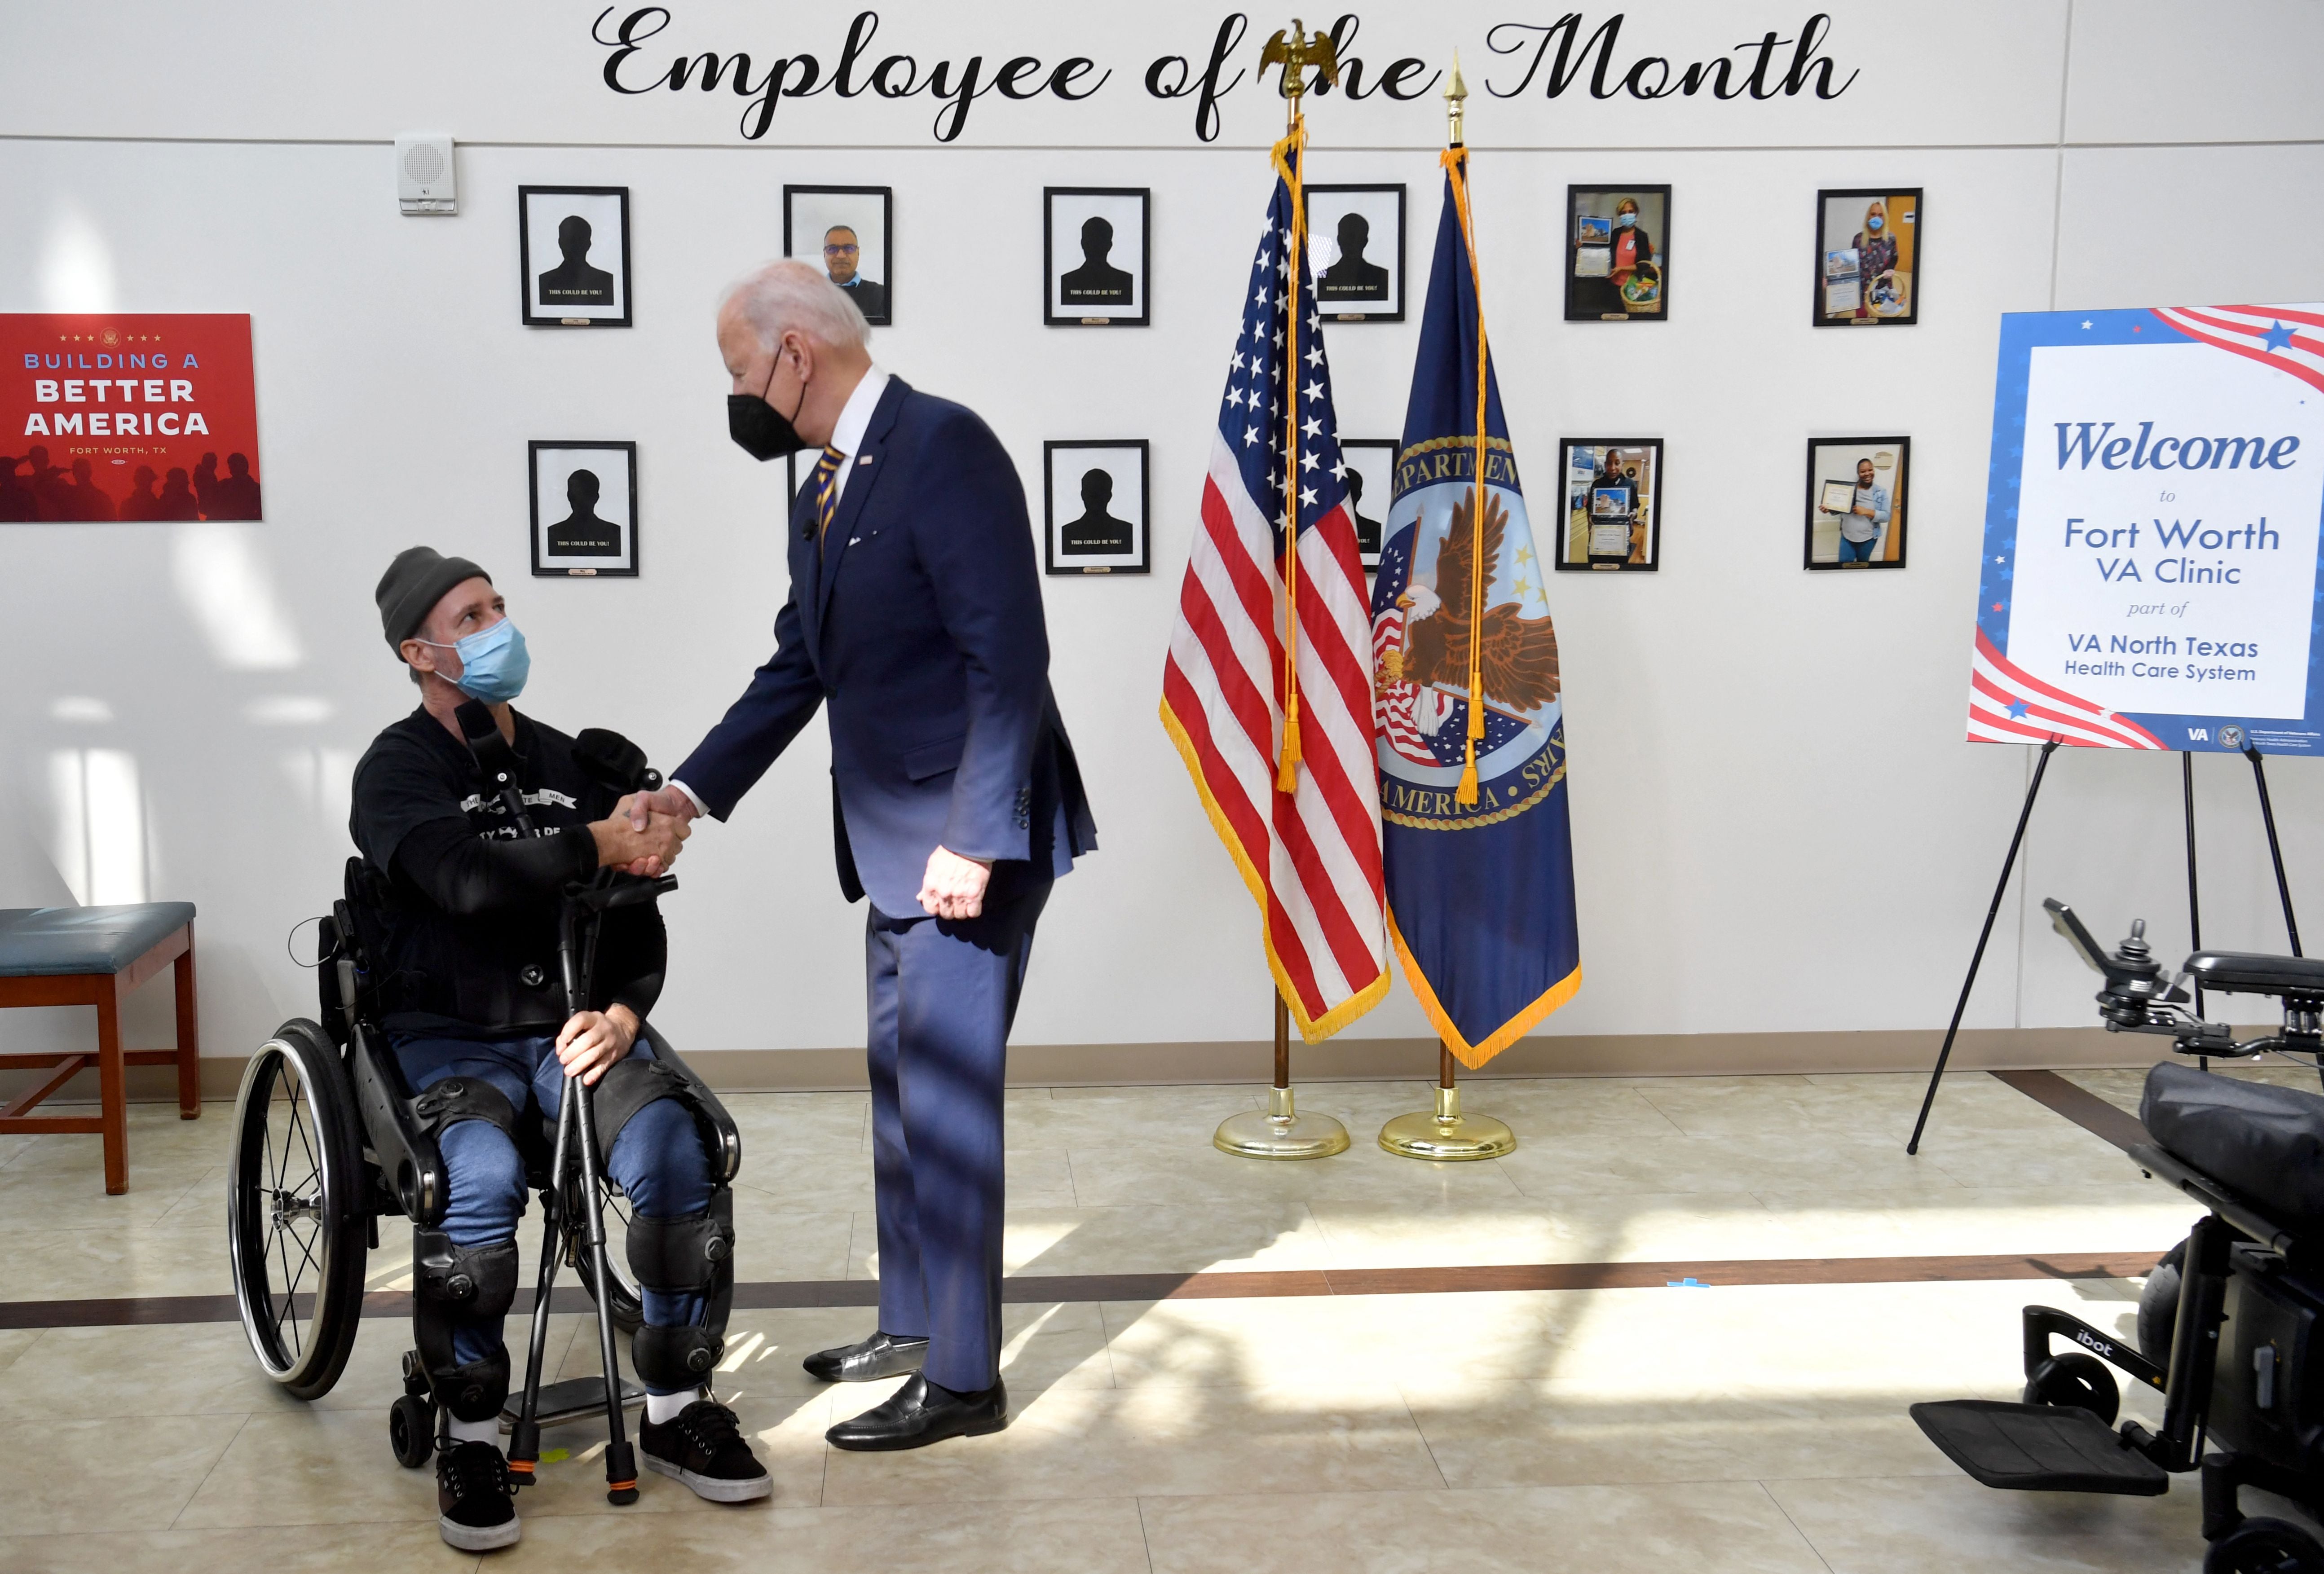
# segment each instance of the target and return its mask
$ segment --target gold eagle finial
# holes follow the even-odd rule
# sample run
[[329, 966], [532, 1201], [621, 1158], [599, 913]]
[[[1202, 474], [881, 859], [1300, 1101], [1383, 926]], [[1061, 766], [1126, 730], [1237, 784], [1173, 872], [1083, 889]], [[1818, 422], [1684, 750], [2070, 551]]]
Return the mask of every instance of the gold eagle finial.
[[1309, 88], [1305, 76], [1308, 66], [1315, 67], [1319, 82], [1338, 86], [1339, 71], [1334, 43], [1330, 34], [1320, 30], [1312, 34], [1305, 32], [1303, 20], [1294, 17], [1291, 28], [1276, 32], [1262, 49], [1260, 74], [1270, 65], [1280, 67], [1280, 90], [1286, 98], [1296, 100]]

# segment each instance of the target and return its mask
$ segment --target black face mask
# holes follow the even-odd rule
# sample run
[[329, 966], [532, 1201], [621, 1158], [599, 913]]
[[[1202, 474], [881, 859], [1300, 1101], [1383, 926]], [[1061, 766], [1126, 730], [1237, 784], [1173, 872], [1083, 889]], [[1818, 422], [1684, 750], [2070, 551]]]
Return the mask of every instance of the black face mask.
[[[792, 418], [786, 418], [767, 403], [763, 396], [731, 392], [728, 401], [729, 430], [732, 440], [754, 459], [764, 462], [799, 451], [808, 446], [794, 428]], [[802, 385], [799, 405], [803, 408], [806, 387]], [[773, 373], [771, 367], [767, 386], [770, 391]]]

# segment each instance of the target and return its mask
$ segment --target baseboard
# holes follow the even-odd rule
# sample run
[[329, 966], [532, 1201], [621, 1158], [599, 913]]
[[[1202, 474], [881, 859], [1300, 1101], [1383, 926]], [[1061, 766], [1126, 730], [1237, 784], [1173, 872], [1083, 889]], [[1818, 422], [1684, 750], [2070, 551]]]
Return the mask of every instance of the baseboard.
[[[1927, 1072], [1943, 1039], [1936, 1029], [1844, 1032], [1541, 1036], [1523, 1040], [1467, 1079]], [[1271, 1075], [1271, 1045], [1262, 1040], [1109, 1045], [1021, 1045], [1010, 1052], [1009, 1082], [1018, 1087], [1262, 1083]], [[2144, 1066], [2170, 1052], [2160, 1039], [2112, 1035], [2098, 1028], [1964, 1030], [1956, 1042], [1950, 1064], [1958, 1070], [2011, 1070]], [[692, 1051], [688, 1062], [715, 1087], [729, 1091], [846, 1091], [866, 1086], [863, 1051], [853, 1048]], [[1419, 1038], [1342, 1038], [1320, 1046], [1294, 1048], [1294, 1074], [1298, 1082], [1433, 1080], [1437, 1067], [1437, 1041]], [[132, 1067], [128, 1072], [129, 1097], [138, 1102], [175, 1100], [174, 1071], [167, 1067]], [[204, 1057], [201, 1067], [204, 1099], [230, 1099], [243, 1073], [244, 1057]], [[75, 1078], [51, 1102], [95, 1102], [97, 1086], [93, 1071]], [[0, 1072], [0, 1100], [29, 1083], [37, 1072]]]

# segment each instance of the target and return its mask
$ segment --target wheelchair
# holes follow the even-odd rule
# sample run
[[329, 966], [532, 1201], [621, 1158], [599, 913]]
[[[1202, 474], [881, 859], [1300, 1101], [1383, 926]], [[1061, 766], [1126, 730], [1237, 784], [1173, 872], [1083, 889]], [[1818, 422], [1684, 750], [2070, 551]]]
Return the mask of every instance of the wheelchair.
[[[311, 1402], [329, 1393], [346, 1369], [364, 1313], [392, 1310], [401, 1298], [366, 1293], [366, 1253], [380, 1247], [380, 1220], [401, 1215], [414, 1226], [415, 1295], [432, 1267], [454, 1301], [475, 1294], [454, 1264], [426, 1260], [450, 1198], [428, 1094], [415, 1094], [377, 1021], [384, 980], [378, 965], [391, 895], [379, 873], [357, 857], [347, 861], [345, 895], [318, 923], [320, 1017], [287, 1020], [251, 1057], [236, 1095], [228, 1173], [229, 1245], [236, 1304], [250, 1347], [265, 1374], [295, 1398]], [[642, 1290], [622, 1248], [632, 1225], [627, 1203], [604, 1173], [592, 1091], [569, 1078], [553, 1123], [517, 1118], [512, 1133], [544, 1218], [524, 1386], [501, 1410], [512, 1482], [530, 1482], [541, 1427], [600, 1413], [606, 1417], [608, 1497], [634, 1502], [636, 1472], [621, 1413], [643, 1404], [644, 1389], [621, 1379], [613, 1334], [635, 1335], [642, 1321]], [[598, 923], [609, 909], [665, 895], [677, 882], [606, 873], [566, 891], [559, 929], [559, 961], [568, 1014], [587, 1002]], [[575, 1267], [596, 1318], [604, 1374], [543, 1387], [541, 1369], [555, 1278], [561, 1265]], [[418, 1348], [402, 1357], [404, 1389], [388, 1416], [392, 1453], [408, 1468], [424, 1466], [447, 1433], [451, 1400]], [[647, 1029], [660, 1073], [691, 1110], [722, 1198], [740, 1168], [740, 1138], [730, 1113], [657, 1029]], [[592, 730], [575, 740], [584, 762], [619, 791], [659, 785], [641, 752], [616, 735]], [[523, 835], [534, 833], [488, 713], [463, 705], [463, 728]], [[689, 1368], [706, 1376], [718, 1352], [696, 1348]], [[724, 1284], [732, 1298], [731, 1223], [723, 1238]]]
[[[2137, 1349], [2056, 1308], [2029, 1306], [2023, 1311], [2023, 1403], [1964, 1400], [1914, 1404], [1909, 1413], [1932, 1441], [1975, 1480], [1996, 1488], [2153, 1496], [2167, 1492], [2171, 1475], [2200, 1470], [2206, 1574], [2324, 1574], [2324, 1547], [2309, 1530], [2283, 1519], [2245, 1515], [2240, 1489], [2255, 1487], [2324, 1520], [2324, 1096], [2225, 1077], [2166, 1060], [2149, 1072], [2140, 1115], [2153, 1140], [2129, 1149], [2132, 1163], [2203, 1205], [2209, 1213], [2149, 1276], [2136, 1317]], [[2179, 1053], [2209, 1058], [2246, 1058], [2271, 1052], [2324, 1063], [2324, 959], [2201, 951], [2167, 977], [2144, 940], [2143, 920], [2111, 954], [2103, 950], [2063, 902], [2044, 901], [2054, 927], [2106, 981], [2097, 999], [2108, 1030], [2170, 1035]], [[2237, 1043], [2230, 1027], [2189, 1011], [2189, 982], [2212, 991], [2273, 996], [2283, 1003], [2281, 1032]], [[2160, 1432], [2118, 1417], [2117, 1370], [2164, 1396]], [[2074, 1347], [2053, 1354], [2053, 1336]]]

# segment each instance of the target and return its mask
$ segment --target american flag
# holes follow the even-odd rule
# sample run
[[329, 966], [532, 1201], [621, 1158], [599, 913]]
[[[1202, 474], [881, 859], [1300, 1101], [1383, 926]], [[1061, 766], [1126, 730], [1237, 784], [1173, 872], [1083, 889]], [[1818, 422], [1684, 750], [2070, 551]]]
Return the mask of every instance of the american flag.
[[[1261, 908], [1269, 967], [1304, 1038], [1312, 1042], [1338, 1030], [1383, 998], [1388, 985], [1373, 714], [1369, 605], [1304, 243], [1293, 259], [1298, 134], [1277, 147], [1277, 179], [1251, 273], [1213, 436], [1197, 528], [1166, 664], [1161, 713], [1215, 827]], [[1296, 600], [1296, 711], [1301, 748], [1292, 791], [1277, 791], [1284, 728], [1286, 599]], [[1286, 530], [1296, 512], [1296, 597], [1286, 598], [1284, 569]], [[1296, 464], [1295, 497], [1285, 496], [1286, 469]]]
[[2063, 743], [2075, 746], [2162, 750], [2167, 746], [2140, 724], [2043, 681], [2014, 666], [1980, 629], [1977, 634], [1968, 725], [1969, 741], [2041, 742], [2054, 735]]
[[2258, 361], [2324, 390], [2324, 316], [2312, 309], [2257, 306], [2155, 308], [2154, 315], [2176, 329], [2201, 342]]

